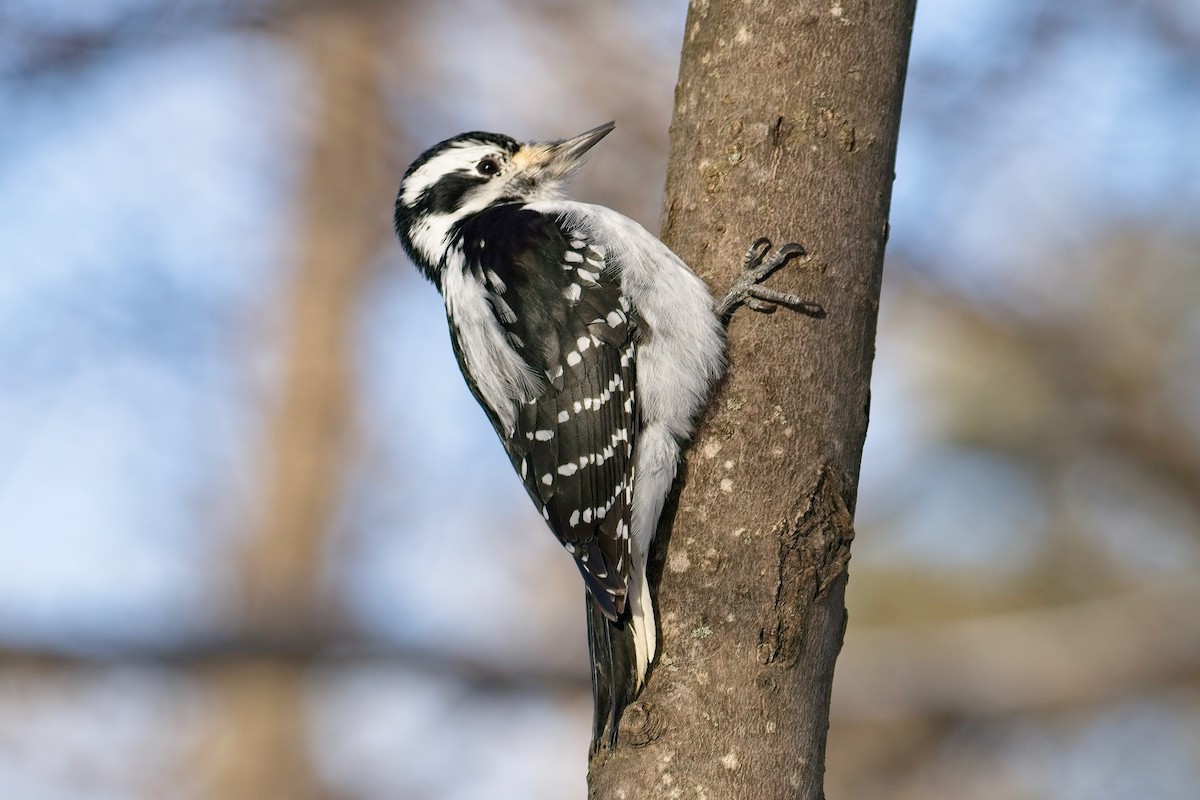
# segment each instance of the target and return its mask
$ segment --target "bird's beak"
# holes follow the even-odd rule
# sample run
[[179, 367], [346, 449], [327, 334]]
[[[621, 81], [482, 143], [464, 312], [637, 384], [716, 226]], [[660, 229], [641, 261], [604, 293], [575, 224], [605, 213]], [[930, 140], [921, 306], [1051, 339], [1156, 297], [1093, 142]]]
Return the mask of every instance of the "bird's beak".
[[548, 142], [531, 143], [521, 148], [517, 155], [517, 159], [526, 163], [520, 165], [524, 170], [534, 170], [547, 177], [558, 178], [566, 175], [579, 165], [584, 154], [615, 128], [615, 122], [608, 122], [571, 138]]
[[564, 160], [574, 164], [590, 149], [615, 128], [615, 122], [610, 121], [587, 131], [572, 138], [549, 143], [547, 145], [554, 160]]

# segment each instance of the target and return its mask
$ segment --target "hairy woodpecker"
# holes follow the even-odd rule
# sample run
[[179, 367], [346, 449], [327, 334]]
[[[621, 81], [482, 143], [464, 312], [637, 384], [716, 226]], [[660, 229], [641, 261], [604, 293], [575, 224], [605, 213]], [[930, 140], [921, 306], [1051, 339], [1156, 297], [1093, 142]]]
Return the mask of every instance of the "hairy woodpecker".
[[442, 142], [423, 153], [405, 172], [395, 204], [395, 227], [406, 253], [444, 297], [454, 353], [470, 389], [487, 414], [535, 505], [581, 572], [586, 588], [595, 717], [592, 748], [615, 743], [620, 715], [641, 688], [656, 651], [656, 629], [646, 569], [651, 542], [694, 422], [725, 367], [724, 322], [740, 302], [768, 311], [767, 302], [811, 308], [801, 299], [756, 285], [800, 248], [789, 244], [766, 259], [771, 243], [759, 239], [747, 254], [745, 272], [728, 296], [715, 308], [705, 283], [662, 243], [634, 221], [608, 208], [563, 199], [560, 186], [594, 144], [615, 128], [609, 122], [568, 140], [524, 143], [496, 133], [468, 132]]

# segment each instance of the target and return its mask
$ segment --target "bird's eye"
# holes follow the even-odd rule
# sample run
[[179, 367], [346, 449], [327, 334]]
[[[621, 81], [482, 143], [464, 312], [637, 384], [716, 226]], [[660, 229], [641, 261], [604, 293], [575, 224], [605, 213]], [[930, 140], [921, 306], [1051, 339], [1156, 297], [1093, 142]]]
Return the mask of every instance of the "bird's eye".
[[477, 164], [476, 168], [477, 172], [488, 177], [495, 174], [499, 171], [499, 166], [495, 160], [491, 158], [484, 158]]

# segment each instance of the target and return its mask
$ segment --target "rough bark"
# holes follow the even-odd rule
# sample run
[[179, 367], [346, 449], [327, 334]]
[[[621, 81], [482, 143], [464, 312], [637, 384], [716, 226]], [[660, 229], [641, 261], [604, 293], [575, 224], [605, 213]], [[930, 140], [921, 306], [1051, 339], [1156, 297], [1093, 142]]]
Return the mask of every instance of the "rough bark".
[[802, 243], [810, 256], [793, 262], [769, 283], [821, 303], [826, 315], [818, 319], [782, 311], [770, 317], [741, 311], [730, 325], [730, 373], [716, 395], [689, 455], [673, 526], [660, 529], [661, 580], [657, 596], [663, 647], [644, 693], [624, 717], [618, 749], [593, 759], [588, 780], [592, 798], [821, 798], [832, 676], [846, 621], [844, 597], [860, 461], [867, 424], [870, 375], [899, 116], [915, 0], [881, 4], [858, 2], [751, 4], [729, 0], [698, 0], [689, 8], [672, 131], [663, 227], [663, 239], [716, 288], [730, 285], [747, 244], [757, 236]]

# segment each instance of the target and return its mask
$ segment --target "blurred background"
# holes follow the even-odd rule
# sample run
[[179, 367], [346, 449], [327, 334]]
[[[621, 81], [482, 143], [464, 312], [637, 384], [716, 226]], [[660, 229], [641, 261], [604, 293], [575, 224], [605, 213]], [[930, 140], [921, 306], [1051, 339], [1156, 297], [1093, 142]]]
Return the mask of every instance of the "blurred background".
[[[685, 3], [320, 0], [5, 0], [0, 3], [0, 670], [0, 797], [17, 800], [582, 798], [590, 714], [581, 594], [574, 569], [545, 531], [454, 366], [439, 298], [405, 261], [389, 229], [392, 198], [402, 170], [425, 146], [466, 129], [498, 130], [523, 138], [561, 138], [613, 118], [620, 124], [577, 180], [575, 196], [611, 205], [656, 229]], [[1200, 6], [1188, 0], [920, 0], [905, 104], [849, 601], [851, 621], [835, 690], [827, 787], [831, 799], [1192, 800], [1200, 796], [1200, 310]]]

